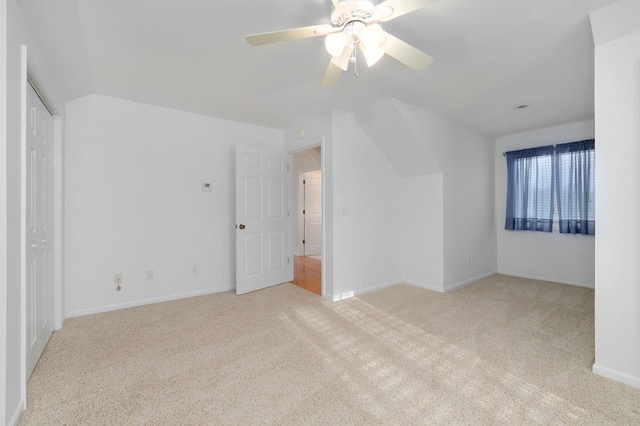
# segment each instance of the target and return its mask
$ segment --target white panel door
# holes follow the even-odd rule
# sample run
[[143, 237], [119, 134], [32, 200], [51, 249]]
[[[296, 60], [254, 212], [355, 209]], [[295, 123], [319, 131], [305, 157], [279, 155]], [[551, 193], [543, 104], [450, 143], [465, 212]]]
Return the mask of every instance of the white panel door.
[[292, 179], [291, 162], [291, 155], [281, 152], [264, 150], [239, 144], [236, 153], [236, 293], [239, 295], [289, 281], [293, 279], [292, 255], [289, 238], [290, 219], [289, 210], [289, 197]]
[[26, 373], [29, 378], [54, 329], [53, 308], [54, 304], [53, 285], [53, 146], [53, 118], [31, 86], [27, 84], [26, 139], [26, 237], [25, 245], [26, 251]]
[[321, 254], [322, 238], [322, 186], [321, 171], [313, 171], [304, 174], [304, 205], [303, 209], [304, 225], [304, 255], [317, 255]]

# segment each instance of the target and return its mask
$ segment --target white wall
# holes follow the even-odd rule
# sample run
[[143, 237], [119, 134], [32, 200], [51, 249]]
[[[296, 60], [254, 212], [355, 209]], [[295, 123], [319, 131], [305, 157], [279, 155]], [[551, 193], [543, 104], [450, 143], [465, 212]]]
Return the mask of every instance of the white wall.
[[[495, 151], [495, 182], [498, 259], [498, 271], [503, 274], [563, 283], [593, 288], [595, 281], [595, 236], [575, 234], [559, 234], [557, 222], [552, 233], [524, 231], [505, 231], [507, 182], [506, 159], [502, 152], [555, 144], [572, 142], [594, 138], [594, 123], [592, 119], [496, 138]], [[599, 157], [600, 144], [596, 141], [597, 161]]]
[[24, 74], [21, 62], [23, 45], [27, 47], [29, 65], [37, 75], [40, 88], [46, 89], [46, 100], [56, 113], [63, 110], [64, 97], [59, 91], [58, 86], [40, 52], [15, 0], [1, 0], [0, 6], [0, 98], [4, 101], [0, 107], [0, 164], [2, 164], [0, 178], [0, 239], [3, 243], [0, 250], [0, 423], [11, 424], [17, 422], [25, 403], [21, 383], [22, 370], [21, 338], [22, 302], [21, 293], [21, 272], [23, 267], [21, 256], [21, 195], [22, 191], [21, 168], [22, 163], [21, 142], [21, 116], [22, 112], [21, 89]]
[[596, 212], [597, 226], [595, 248], [596, 255], [595, 296], [595, 362], [593, 372], [640, 388], [640, 226], [638, 222], [640, 215], [640, 23], [640, 2], [624, 0], [590, 14], [595, 43], [595, 129], [597, 147], [596, 166]]
[[[458, 126], [436, 115], [400, 102], [396, 101], [397, 107], [418, 137], [428, 148], [442, 173], [443, 215], [443, 281], [441, 287], [442, 291], [447, 291], [495, 273], [497, 268], [496, 247], [496, 234], [494, 210], [494, 178], [493, 139]], [[424, 261], [429, 265], [429, 269], [436, 268], [438, 259], [429, 258]], [[430, 252], [435, 253], [437, 248], [431, 247]], [[437, 204], [432, 204], [431, 208], [438, 208]], [[433, 244], [439, 244], [436, 239]]]
[[[8, 136], [7, 129], [8, 123], [7, 102], [0, 102], [0, 162], [3, 171], [0, 175], [0, 241], [3, 241], [0, 245], [0, 418], [5, 425], [10, 421], [11, 412], [17, 409], [18, 401], [7, 399], [7, 393], [20, 393], [20, 383], [14, 379], [10, 382], [7, 376], [7, 370], [14, 370], [21, 367], [8, 360], [13, 356], [8, 351], [8, 340], [12, 341], [13, 346], [16, 342], [14, 333], [20, 329], [9, 329], [8, 325], [10, 319], [12, 324], [16, 324], [14, 317], [8, 317], [9, 304], [20, 303], [20, 299], [14, 298], [10, 303], [8, 298], [9, 282], [9, 268], [8, 259], [10, 246], [6, 243], [9, 226], [7, 211], [11, 202], [16, 202], [16, 200], [10, 200], [8, 194], [8, 158], [7, 154]], [[0, 0], [0, 99], [7, 99], [8, 80], [7, 75], [8, 67], [7, 44], [6, 35], [8, 31], [7, 6], [6, 0]]]
[[399, 282], [402, 277], [398, 252], [398, 228], [400, 220], [399, 207], [401, 198], [402, 178], [397, 171], [358, 125], [352, 116], [341, 111], [333, 110], [333, 172], [334, 186], [333, 190], [334, 208], [334, 298], [342, 298], [370, 291]]
[[400, 262], [402, 273], [402, 281], [414, 285], [437, 291], [444, 291], [444, 273], [444, 207], [443, 176], [441, 172], [429, 175], [403, 178], [399, 204], [399, 232], [396, 250], [401, 257]]
[[[323, 142], [324, 219], [325, 237], [323, 267], [323, 279], [325, 283], [325, 297], [338, 299], [362, 293], [400, 282], [405, 282], [443, 292], [443, 187], [441, 174], [404, 178], [364, 130], [359, 122], [350, 115], [340, 111], [333, 111], [333, 115], [317, 117], [285, 131], [285, 151], [294, 151]], [[296, 135], [299, 128], [305, 129], [305, 138], [299, 139]], [[347, 207], [347, 215], [342, 214], [342, 207]]]
[[[66, 140], [66, 307], [68, 317], [235, 288], [235, 175], [234, 169], [235, 145], [242, 143], [282, 151], [283, 132], [99, 95], [90, 95], [67, 104]], [[115, 273], [123, 273], [122, 291], [116, 292]], [[213, 183], [213, 192], [201, 192], [202, 182]], [[146, 270], [154, 270], [154, 280], [146, 280]], [[197, 266], [197, 275], [191, 273], [192, 266]]]

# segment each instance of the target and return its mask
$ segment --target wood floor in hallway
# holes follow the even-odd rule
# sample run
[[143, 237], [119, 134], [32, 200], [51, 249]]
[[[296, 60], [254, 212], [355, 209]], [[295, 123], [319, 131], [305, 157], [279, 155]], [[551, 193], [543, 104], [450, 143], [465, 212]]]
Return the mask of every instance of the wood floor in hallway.
[[321, 260], [319, 259], [307, 256], [294, 256], [294, 279], [293, 284], [316, 294], [321, 295]]

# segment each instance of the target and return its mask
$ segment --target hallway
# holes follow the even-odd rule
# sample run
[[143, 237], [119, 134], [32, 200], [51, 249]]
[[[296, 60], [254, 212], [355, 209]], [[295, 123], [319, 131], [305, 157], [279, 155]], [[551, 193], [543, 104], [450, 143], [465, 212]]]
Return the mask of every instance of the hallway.
[[321, 274], [321, 260], [310, 256], [294, 256], [294, 279], [292, 283], [304, 289], [319, 295], [322, 293]]

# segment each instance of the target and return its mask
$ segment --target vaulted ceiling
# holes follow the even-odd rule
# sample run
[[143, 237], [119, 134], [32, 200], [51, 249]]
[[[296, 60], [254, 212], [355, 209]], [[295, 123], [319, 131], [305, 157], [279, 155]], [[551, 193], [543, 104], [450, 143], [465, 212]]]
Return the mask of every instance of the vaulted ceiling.
[[[349, 112], [363, 108], [379, 99], [394, 98], [449, 119], [478, 132], [496, 136], [593, 117], [593, 45], [588, 13], [616, 0], [442, 0], [383, 24], [384, 29], [435, 58], [433, 65], [418, 73], [387, 56], [371, 68], [360, 66], [357, 80], [350, 71], [343, 74], [335, 87], [325, 88], [320, 84], [330, 58], [322, 37], [251, 47], [245, 40], [245, 35], [327, 23], [333, 6], [331, 0], [240, 0], [236, 1], [198, 0], [16, 0], [67, 100], [95, 93], [280, 129], [289, 128], [332, 107]], [[513, 109], [520, 104], [530, 104], [527, 109]]]

